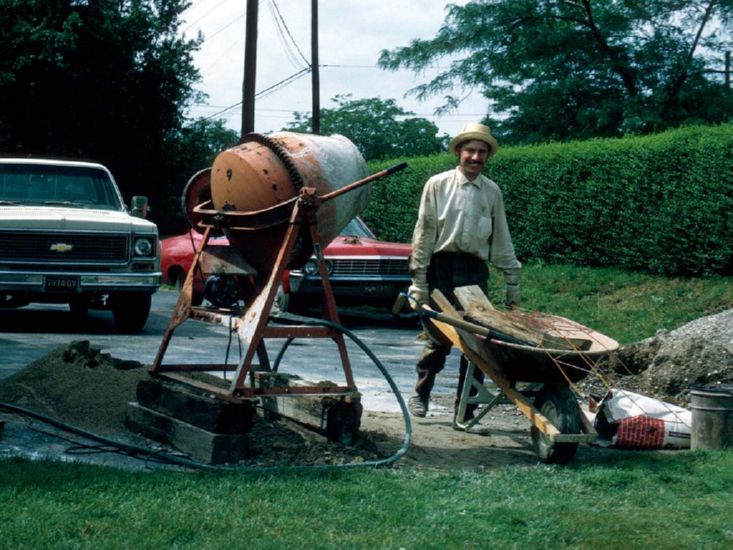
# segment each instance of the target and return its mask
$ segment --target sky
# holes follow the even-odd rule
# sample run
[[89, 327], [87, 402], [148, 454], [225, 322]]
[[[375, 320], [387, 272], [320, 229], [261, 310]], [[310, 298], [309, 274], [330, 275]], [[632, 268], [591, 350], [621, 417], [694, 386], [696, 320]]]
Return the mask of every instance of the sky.
[[[406, 94], [409, 89], [428, 81], [447, 66], [448, 60], [441, 60], [436, 67], [417, 74], [411, 71], [385, 71], [376, 66], [380, 51], [409, 45], [414, 38], [433, 38], [446, 18], [445, 2], [437, 0], [319, 0], [319, 51], [321, 108], [334, 108], [333, 96], [350, 93], [352, 99], [380, 98], [384, 100], [394, 99], [399, 107], [434, 122], [441, 131], [453, 136], [467, 122], [479, 122], [486, 112], [488, 102], [477, 92], [455, 90], [456, 94], [467, 95], [457, 110], [437, 118], [433, 113], [442, 102], [442, 96], [420, 101]], [[294, 77], [310, 62], [311, 0], [259, 0], [257, 77], [256, 82], [255, 131], [264, 134], [280, 130], [293, 120], [294, 110], [310, 114], [312, 105], [310, 72]], [[208, 94], [207, 104], [194, 106], [189, 114], [191, 118], [208, 117], [225, 119], [227, 127], [237, 131], [241, 130], [241, 107], [243, 78], [246, 13], [247, 0], [192, 0], [191, 6], [183, 15], [182, 34], [193, 39], [199, 31], [205, 36], [201, 48], [193, 57], [203, 79], [195, 88]], [[270, 88], [291, 76], [295, 78], [280, 87]], [[468, 0], [453, 0], [454, 4], [464, 5]]]

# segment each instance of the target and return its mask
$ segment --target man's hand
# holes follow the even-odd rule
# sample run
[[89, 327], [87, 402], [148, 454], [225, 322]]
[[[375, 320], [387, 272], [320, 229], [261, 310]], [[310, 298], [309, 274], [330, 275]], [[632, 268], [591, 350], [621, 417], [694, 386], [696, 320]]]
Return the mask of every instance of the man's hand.
[[507, 283], [506, 287], [506, 291], [505, 306], [510, 309], [514, 307], [518, 307], [520, 303], [521, 299], [520, 286], [518, 282], [513, 284]]
[[414, 311], [419, 311], [421, 306], [428, 303], [429, 294], [427, 285], [414, 283], [409, 287], [408, 291], [410, 306]]

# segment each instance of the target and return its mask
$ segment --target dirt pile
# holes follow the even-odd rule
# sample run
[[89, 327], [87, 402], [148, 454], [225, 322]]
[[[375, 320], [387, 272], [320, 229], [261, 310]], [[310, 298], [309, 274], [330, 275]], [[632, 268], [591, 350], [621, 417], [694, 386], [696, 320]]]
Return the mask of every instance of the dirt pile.
[[[733, 308], [714, 315], [703, 317], [672, 331], [660, 331], [655, 336], [633, 344], [621, 347], [618, 351], [610, 356], [608, 362], [599, 366], [612, 378], [616, 386], [685, 407], [689, 406], [691, 388], [696, 385], [725, 384], [733, 383]], [[591, 385], [599, 386], [595, 380], [588, 380], [584, 387], [595, 394], [603, 393], [603, 387], [590, 388]]]
[[29, 365], [0, 382], [0, 401], [10, 403], [102, 435], [111, 435], [124, 431], [124, 414], [128, 402], [134, 401], [138, 382], [149, 374], [141, 363], [133, 361], [122, 361], [91, 347], [89, 341], [78, 341], [56, 350]]

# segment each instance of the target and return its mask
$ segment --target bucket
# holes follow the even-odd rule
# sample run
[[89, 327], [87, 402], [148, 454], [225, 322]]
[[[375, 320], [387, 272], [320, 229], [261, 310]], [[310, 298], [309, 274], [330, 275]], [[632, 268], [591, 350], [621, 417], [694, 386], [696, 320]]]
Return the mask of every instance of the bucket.
[[691, 390], [692, 429], [691, 442], [691, 448], [718, 449], [733, 447], [733, 384], [726, 384], [722, 385], [710, 385], [694, 386]]

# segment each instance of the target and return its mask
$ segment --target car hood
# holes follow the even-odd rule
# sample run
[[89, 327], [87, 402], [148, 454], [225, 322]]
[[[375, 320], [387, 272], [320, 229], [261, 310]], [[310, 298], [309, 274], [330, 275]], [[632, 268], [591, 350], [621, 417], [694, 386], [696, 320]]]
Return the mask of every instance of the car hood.
[[39, 206], [1, 206], [0, 211], [0, 228], [9, 229], [13, 228], [36, 229], [79, 230], [128, 231], [155, 231], [156, 226], [150, 221], [131, 216], [127, 212], [94, 209]]
[[324, 252], [326, 256], [351, 256], [355, 255], [364, 256], [375, 256], [408, 257], [411, 253], [411, 245], [404, 243], [393, 243], [380, 241], [373, 239], [361, 237], [339, 236], [332, 241], [326, 248]]

